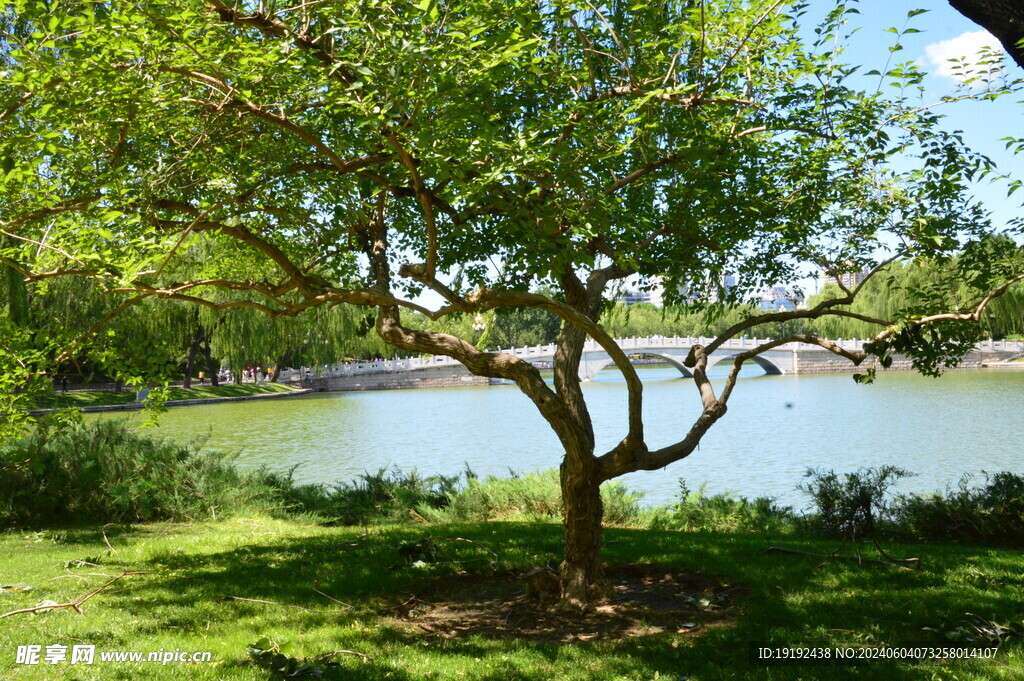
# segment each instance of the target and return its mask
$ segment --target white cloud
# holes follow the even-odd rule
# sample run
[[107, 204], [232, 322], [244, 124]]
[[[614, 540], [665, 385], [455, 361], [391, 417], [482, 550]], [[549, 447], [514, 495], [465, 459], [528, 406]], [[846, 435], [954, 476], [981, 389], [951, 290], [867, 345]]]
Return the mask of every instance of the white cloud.
[[[954, 38], [925, 46], [926, 59], [934, 74], [962, 82], [973, 77], [979, 77], [984, 81], [989, 81], [997, 75], [1001, 69], [1002, 48], [998, 40], [985, 30], [964, 33]], [[999, 56], [1000, 62], [995, 64], [991, 61], [995, 55]]]

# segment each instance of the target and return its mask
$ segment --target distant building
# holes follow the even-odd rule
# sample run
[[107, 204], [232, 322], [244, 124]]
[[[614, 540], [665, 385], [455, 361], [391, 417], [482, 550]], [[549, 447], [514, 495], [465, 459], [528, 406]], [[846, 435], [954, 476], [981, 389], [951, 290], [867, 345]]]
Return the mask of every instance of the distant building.
[[650, 279], [651, 285], [651, 289], [649, 293], [649, 302], [653, 305], [660, 308], [664, 306], [664, 292], [665, 294], [664, 277], [657, 276]]
[[731, 274], [727, 274], [721, 276], [720, 283], [720, 289], [711, 291], [710, 298], [711, 302], [720, 302], [728, 298], [729, 290], [737, 286], [736, 276]]
[[[700, 300], [705, 300], [711, 302], [720, 302], [727, 298], [729, 290], [735, 287], [737, 283], [735, 275], [728, 274], [721, 276], [718, 287], [708, 284], [706, 293], [702, 296], [687, 289], [680, 289], [680, 295], [678, 299], [688, 302], [694, 302]], [[651, 288], [648, 300], [637, 302], [649, 302], [658, 307], [663, 307], [665, 303], [665, 286], [663, 277], [651, 277]]]
[[768, 311], [791, 311], [803, 308], [805, 303], [804, 295], [798, 291], [789, 289], [784, 286], [774, 286], [761, 294], [761, 298], [759, 304], [760, 309]]
[[841, 284], [848, 289], [852, 289], [856, 287], [865, 280], [869, 273], [868, 269], [856, 272], [849, 272], [843, 273], [837, 276], [833, 276], [823, 273], [822, 282], [822, 288], [831, 284]]
[[624, 290], [616, 297], [616, 301], [629, 306], [639, 303], [651, 303], [651, 293], [646, 291], [640, 291]]

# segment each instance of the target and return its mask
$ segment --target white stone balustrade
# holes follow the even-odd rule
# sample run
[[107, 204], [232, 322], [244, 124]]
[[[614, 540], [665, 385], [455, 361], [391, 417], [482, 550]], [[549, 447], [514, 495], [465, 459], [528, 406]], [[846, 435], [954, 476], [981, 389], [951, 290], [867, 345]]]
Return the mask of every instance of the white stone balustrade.
[[[303, 381], [307, 375], [313, 378], [387, 372], [413, 371], [435, 367], [450, 366], [458, 364], [453, 358], [442, 356], [355, 362], [342, 362], [332, 365], [284, 370], [281, 374], [280, 381]], [[616, 339], [617, 345], [627, 354], [650, 351], [677, 365], [685, 373], [681, 363], [689, 349], [695, 345], [707, 346], [715, 339], [703, 337], [675, 337], [653, 336], [644, 338], [630, 338]], [[767, 353], [763, 366], [772, 373], [789, 373], [796, 370], [797, 355], [805, 353], [829, 352], [818, 345], [803, 343], [786, 343]], [[584, 345], [584, 359], [580, 375], [587, 379], [612, 361], [596, 341], [591, 339]], [[497, 349], [492, 352], [508, 354], [531, 361], [552, 360], [556, 350], [556, 345], [538, 345], [520, 348]], [[772, 340], [765, 338], [738, 338], [725, 341], [716, 351], [717, 361], [735, 351], [749, 350]], [[977, 351], [1024, 353], [1024, 342], [987, 340], [978, 344]], [[847, 350], [860, 350], [866, 341], [858, 339], [837, 339], [832, 342]]]

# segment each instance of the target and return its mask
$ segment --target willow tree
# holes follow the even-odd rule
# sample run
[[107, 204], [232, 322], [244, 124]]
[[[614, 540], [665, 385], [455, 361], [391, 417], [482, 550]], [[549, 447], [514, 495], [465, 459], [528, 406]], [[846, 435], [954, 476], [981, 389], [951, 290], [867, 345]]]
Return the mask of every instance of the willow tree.
[[[561, 468], [566, 548], [561, 577], [565, 602], [590, 602], [602, 593], [600, 483], [631, 471], [660, 469], [691, 454], [709, 428], [723, 417], [743, 361], [788, 341], [809, 341], [858, 363], [867, 355], [803, 334], [765, 343], [738, 356], [729, 376], [717, 390], [707, 378], [708, 357], [726, 341], [768, 322], [857, 314], [846, 309], [857, 289], [810, 309], [747, 317], [687, 357], [700, 404], [677, 441], [650, 445], [644, 433], [642, 385], [627, 358], [598, 323], [605, 287], [628, 277], [661, 277], [670, 299], [699, 298], [733, 304], [756, 290], [812, 274], [884, 267], [891, 259], [941, 255], [990, 230], [983, 212], [967, 199], [967, 185], [991, 166], [941, 129], [939, 113], [915, 100], [920, 76], [909, 63], [879, 76], [904, 86], [859, 92], [855, 69], [838, 63], [847, 10], [840, 4], [824, 17], [808, 45], [799, 23], [808, 3], [779, 0], [683, 0], [657, 4], [563, 0], [416, 0], [309, 3], [162, 0], [112, 3], [18, 1], [5, 3], [2, 100], [3, 231], [27, 247], [4, 257], [30, 283], [53, 277], [89, 277], [101, 283], [121, 308], [146, 299], [187, 301], [217, 311], [241, 306], [276, 318], [341, 304], [373, 308], [378, 336], [403, 351], [453, 356], [475, 374], [512, 380], [534, 403], [565, 448]], [[1019, 272], [1000, 258], [978, 266], [974, 307], [939, 311], [935, 297], [892, 319], [869, 319], [879, 330], [873, 350], [884, 358], [891, 347], [911, 352], [926, 372], [965, 350], [975, 336], [970, 324]], [[440, 332], [410, 329], [401, 315], [411, 309], [435, 319], [527, 307], [555, 314], [562, 322], [551, 385], [529, 363]], [[588, 336], [606, 350], [627, 379], [628, 413], [620, 443], [599, 453], [578, 370]], [[203, 239], [233, 245], [235, 256], [198, 261], [186, 257], [189, 245]], [[251, 262], [271, 263], [274, 276], [246, 276]], [[741, 286], [720, 291], [725, 273], [736, 275]]]

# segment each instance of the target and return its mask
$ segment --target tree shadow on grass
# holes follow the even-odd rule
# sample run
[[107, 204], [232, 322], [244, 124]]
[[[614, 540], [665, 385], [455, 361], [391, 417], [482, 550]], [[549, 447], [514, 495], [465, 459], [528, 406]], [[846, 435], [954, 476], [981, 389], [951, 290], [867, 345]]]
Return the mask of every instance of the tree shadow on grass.
[[[838, 679], [833, 666], [767, 670], [751, 663], [751, 646], [759, 645], [946, 643], [939, 632], [971, 612], [995, 620], [1024, 612], [1024, 585], [1019, 578], [1021, 564], [1009, 552], [962, 546], [904, 546], [901, 551], [921, 556], [923, 569], [911, 573], [884, 566], [822, 561], [814, 558], [761, 553], [767, 545], [782, 543], [803, 550], [828, 554], [837, 543], [805, 538], [775, 538], [760, 534], [730, 534], [608, 529], [605, 559], [614, 564], [655, 564], [678, 573], [713, 575], [723, 588], [742, 588], [732, 616], [720, 622], [706, 621], [682, 634], [674, 631], [639, 637], [609, 637], [569, 643], [528, 636], [512, 641], [485, 628], [466, 627], [450, 637], [404, 625], [390, 608], [438, 583], [480, 578], [508, 578], [534, 566], [557, 562], [562, 546], [557, 525], [516, 523], [375, 528], [362, 538], [328, 533], [312, 536], [257, 536], [226, 549], [212, 552], [162, 551], [130, 569], [148, 569], [158, 573], [108, 595], [112, 606], [139, 613], [139, 633], [157, 635], [171, 628], [194, 630], [200, 621], [250, 631], [255, 638], [270, 621], [277, 630], [299, 632], [340, 630], [337, 649], [353, 646], [372, 654], [371, 662], [344, 658], [324, 669], [324, 679], [430, 679], [432, 672], [417, 671], [417, 659], [426, 645], [435, 664], [465, 665], [468, 659], [500, 658], [505, 661], [473, 669], [472, 679], [540, 679], [563, 663], [568, 650], [581, 658], [576, 672], [596, 663], [600, 676], [653, 677]], [[839, 669], [843, 678], [929, 679], [936, 668], [908, 665], [878, 665]], [[406, 547], [421, 545], [428, 536], [442, 549], [437, 561], [410, 561]], [[238, 650], [237, 664], [246, 665], [244, 650]]]

